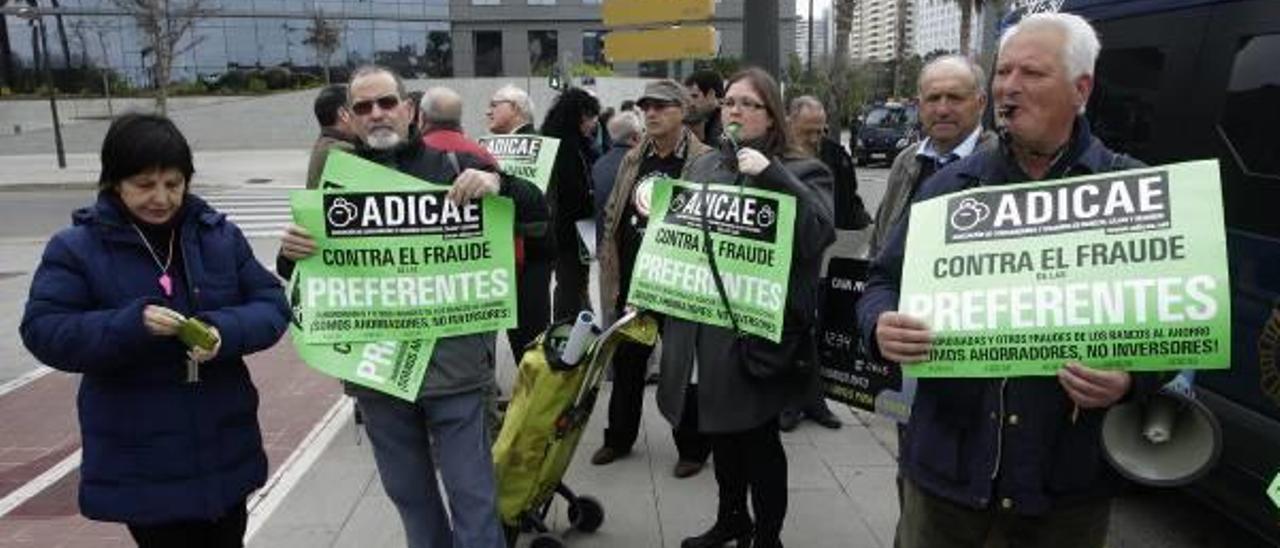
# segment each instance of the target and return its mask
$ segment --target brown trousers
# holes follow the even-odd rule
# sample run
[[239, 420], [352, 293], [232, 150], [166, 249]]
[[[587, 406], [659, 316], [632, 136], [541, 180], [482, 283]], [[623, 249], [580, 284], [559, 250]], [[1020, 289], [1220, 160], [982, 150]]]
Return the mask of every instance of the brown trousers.
[[1057, 509], [1040, 516], [1026, 516], [1000, 510], [996, 508], [974, 509], [926, 493], [905, 477], [901, 483], [901, 516], [898, 523], [894, 548], [1104, 548], [1109, 522], [1111, 504], [1109, 500]]

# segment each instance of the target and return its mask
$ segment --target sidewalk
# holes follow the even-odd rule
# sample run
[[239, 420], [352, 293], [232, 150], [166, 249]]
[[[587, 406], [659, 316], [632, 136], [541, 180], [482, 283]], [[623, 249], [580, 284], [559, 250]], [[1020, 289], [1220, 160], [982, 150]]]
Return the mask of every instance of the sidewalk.
[[[256, 150], [233, 150], [194, 151], [194, 165], [193, 190], [199, 194], [202, 188], [251, 185], [260, 186], [266, 185], [300, 187], [304, 185], [310, 149], [276, 149]], [[101, 167], [99, 155], [95, 153], [66, 154], [67, 168], [58, 169], [54, 153], [0, 156], [4, 166], [0, 171], [0, 190], [87, 189], [96, 186]]]
[[[894, 425], [881, 418], [853, 411], [833, 403], [832, 407], [846, 424], [841, 430], [827, 430], [810, 422], [783, 436], [789, 463], [790, 504], [783, 539], [788, 546], [808, 548], [886, 548], [891, 546], [897, 515], [894, 456], [896, 440]], [[677, 548], [683, 538], [706, 530], [715, 518], [716, 488], [711, 465], [692, 479], [677, 480], [670, 473], [676, 458], [669, 425], [658, 412], [649, 387], [641, 434], [633, 454], [605, 467], [590, 465], [589, 456], [600, 444], [609, 386], [607, 382], [567, 477], [567, 484], [578, 493], [599, 499], [605, 507], [605, 522], [596, 533], [570, 535], [568, 545], [580, 548]], [[404, 546], [399, 518], [380, 485], [368, 440], [361, 435], [359, 445], [352, 425], [348, 420], [316, 462], [250, 540], [249, 548], [380, 547]], [[550, 526], [560, 533], [567, 527], [564, 505], [557, 499]]]

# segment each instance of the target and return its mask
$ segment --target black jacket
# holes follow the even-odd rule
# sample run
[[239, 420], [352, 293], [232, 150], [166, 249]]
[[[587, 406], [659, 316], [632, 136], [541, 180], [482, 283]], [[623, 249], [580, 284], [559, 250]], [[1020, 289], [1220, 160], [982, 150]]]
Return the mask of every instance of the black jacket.
[[[1012, 512], [1036, 516], [1059, 506], [1102, 498], [1110, 495], [1120, 479], [1101, 457], [1100, 428], [1106, 409], [1081, 410], [1072, 421], [1074, 406], [1055, 376], [996, 379], [920, 379], [900, 451], [900, 472], [928, 493], [974, 508], [987, 508], [994, 500], [1008, 499]], [[865, 292], [856, 306], [864, 343], [871, 354], [883, 360], [876, 343], [874, 326], [881, 312], [897, 310], [906, 234], [910, 219], [907, 215], [892, 230], [884, 247], [871, 266]], [[1024, 178], [1004, 143], [946, 166], [925, 182], [912, 201], [922, 201], [977, 186], [1025, 182]], [[1113, 152], [1091, 134], [1083, 118], [1078, 117], [1067, 152], [1049, 171], [1051, 179], [1142, 167], [1140, 162]], [[1131, 397], [1142, 397], [1159, 388], [1162, 375], [1134, 373]]]
[[860, 230], [870, 225], [872, 219], [857, 191], [858, 187], [854, 163], [846, 149], [833, 139], [823, 138], [820, 145], [819, 158], [831, 171], [834, 179], [833, 190], [836, 228], [844, 230]]

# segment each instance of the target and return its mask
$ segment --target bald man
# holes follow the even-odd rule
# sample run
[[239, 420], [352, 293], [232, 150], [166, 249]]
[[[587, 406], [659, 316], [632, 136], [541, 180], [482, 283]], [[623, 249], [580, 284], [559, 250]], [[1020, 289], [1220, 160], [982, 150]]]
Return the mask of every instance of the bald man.
[[981, 68], [962, 56], [948, 55], [933, 60], [922, 69], [918, 82], [919, 116], [925, 139], [903, 150], [893, 161], [885, 192], [877, 212], [870, 245], [871, 257], [878, 254], [892, 228], [901, 218], [916, 191], [927, 178], [947, 164], [968, 156], [979, 149], [996, 145], [995, 133], [980, 128], [981, 113], [986, 104], [985, 78]]
[[447, 152], [463, 152], [474, 155], [496, 167], [498, 162], [485, 148], [465, 136], [461, 128], [463, 102], [461, 96], [455, 91], [446, 87], [431, 87], [424, 93], [419, 105], [419, 120], [423, 136], [422, 140], [426, 146]]

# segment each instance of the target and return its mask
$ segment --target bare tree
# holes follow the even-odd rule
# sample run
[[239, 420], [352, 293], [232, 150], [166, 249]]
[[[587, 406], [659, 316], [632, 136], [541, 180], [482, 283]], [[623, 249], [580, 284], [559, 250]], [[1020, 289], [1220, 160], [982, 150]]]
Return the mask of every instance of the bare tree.
[[[111, 75], [110, 57], [108, 52], [107, 39], [108, 34], [114, 31], [110, 20], [79, 18], [72, 23], [72, 27], [81, 47], [81, 65], [95, 65], [101, 77], [108, 116], [114, 118], [110, 81]], [[102, 64], [94, 63], [89, 53], [89, 35], [95, 36]]]
[[212, 0], [110, 0], [114, 5], [132, 16], [146, 48], [152, 52], [152, 72], [156, 89], [156, 110], [163, 115], [167, 113], [167, 100], [174, 59], [195, 47], [200, 41], [199, 37], [188, 38], [198, 20], [216, 14], [216, 8], [211, 7]]
[[313, 15], [310, 25], [307, 29], [307, 36], [302, 43], [309, 46], [315, 51], [317, 59], [321, 64], [326, 84], [331, 82], [330, 66], [332, 57], [341, 44], [342, 27], [333, 21], [326, 18], [322, 11], [316, 11]]

